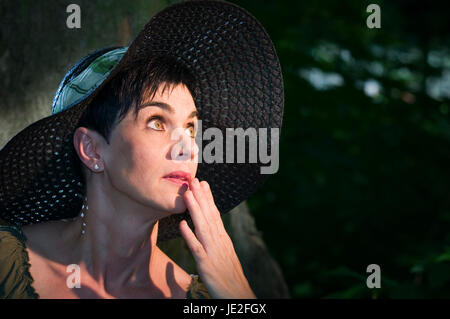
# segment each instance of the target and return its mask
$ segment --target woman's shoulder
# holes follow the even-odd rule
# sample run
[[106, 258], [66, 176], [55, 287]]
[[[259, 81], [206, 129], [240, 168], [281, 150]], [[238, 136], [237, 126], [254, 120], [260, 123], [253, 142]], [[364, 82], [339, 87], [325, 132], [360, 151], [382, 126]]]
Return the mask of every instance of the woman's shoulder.
[[26, 238], [20, 227], [6, 224], [8, 223], [0, 220], [0, 298], [39, 298], [32, 286], [33, 280], [29, 272], [29, 260], [26, 248]]

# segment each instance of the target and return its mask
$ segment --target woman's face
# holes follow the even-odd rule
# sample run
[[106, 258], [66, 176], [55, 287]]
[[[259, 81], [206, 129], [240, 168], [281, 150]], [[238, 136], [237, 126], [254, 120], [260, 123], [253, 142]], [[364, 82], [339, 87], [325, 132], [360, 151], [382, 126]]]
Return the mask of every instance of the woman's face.
[[161, 85], [152, 100], [143, 100], [136, 119], [133, 111], [129, 111], [126, 116], [114, 129], [111, 134], [110, 143], [104, 151], [104, 168], [113, 187], [141, 204], [172, 213], [183, 213], [186, 209], [182, 194], [187, 190], [188, 181], [180, 179], [180, 174], [171, 178], [166, 177], [173, 172], [184, 172], [186, 178], [194, 178], [197, 170], [198, 147], [195, 143], [195, 130], [198, 118], [194, 101], [188, 89], [183, 84], [166, 89], [163, 93]]

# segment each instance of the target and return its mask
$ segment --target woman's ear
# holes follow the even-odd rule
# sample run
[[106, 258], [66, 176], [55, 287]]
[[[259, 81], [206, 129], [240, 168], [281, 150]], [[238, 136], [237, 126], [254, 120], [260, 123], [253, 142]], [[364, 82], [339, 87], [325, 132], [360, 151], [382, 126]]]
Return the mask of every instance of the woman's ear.
[[97, 172], [101, 170], [103, 165], [102, 163], [101, 144], [103, 139], [98, 133], [90, 129], [83, 127], [79, 127], [74, 131], [73, 144], [75, 149], [81, 162], [88, 168], [93, 171]]

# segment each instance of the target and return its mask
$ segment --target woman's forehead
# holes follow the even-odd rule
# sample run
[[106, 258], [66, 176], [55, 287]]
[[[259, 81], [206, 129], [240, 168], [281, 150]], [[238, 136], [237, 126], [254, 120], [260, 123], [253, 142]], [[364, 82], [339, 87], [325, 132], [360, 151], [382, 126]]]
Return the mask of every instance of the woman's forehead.
[[150, 106], [158, 107], [170, 114], [174, 114], [178, 112], [186, 112], [193, 113], [195, 112], [194, 116], [198, 116], [194, 100], [188, 88], [184, 84], [180, 84], [176, 85], [172, 84], [173, 85], [160, 85], [156, 91], [151, 93], [145, 92], [144, 93], [140, 103], [138, 106], [138, 111]]
[[156, 86], [150, 86], [144, 89], [142, 94], [141, 103], [148, 102], [152, 100], [165, 100], [177, 98], [187, 98], [193, 101], [193, 98], [191, 93], [186, 85], [182, 83], [170, 83], [164, 82]]

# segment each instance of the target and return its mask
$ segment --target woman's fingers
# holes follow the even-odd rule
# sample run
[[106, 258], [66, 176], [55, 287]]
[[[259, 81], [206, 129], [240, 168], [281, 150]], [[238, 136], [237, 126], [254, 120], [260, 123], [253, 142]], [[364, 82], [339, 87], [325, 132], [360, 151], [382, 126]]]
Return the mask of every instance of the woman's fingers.
[[224, 240], [228, 242], [229, 237], [225, 230], [220, 214], [214, 202], [210, 187], [206, 181], [199, 182], [197, 178], [193, 178], [190, 183], [190, 189], [186, 191], [184, 197], [195, 227], [195, 232], [199, 240], [203, 245], [207, 252], [209, 248], [214, 246], [214, 242], [224, 241]]
[[184, 194], [185, 201], [195, 227], [195, 232], [197, 236], [199, 241], [203, 244], [208, 243], [208, 237], [210, 234], [208, 225], [206, 220], [202, 213], [201, 208], [196, 200], [192, 191], [188, 189]]
[[191, 182], [192, 186], [192, 191], [201, 209], [203, 217], [208, 225], [212, 235], [216, 238], [217, 232], [216, 222], [214, 216], [212, 216], [214, 213], [211, 202], [204, 189], [204, 186], [199, 182], [197, 178], [196, 178]]
[[185, 240], [188, 246], [197, 262], [197, 263], [203, 260], [206, 254], [204, 250], [203, 245], [199, 242], [197, 238], [185, 220], [182, 220], [179, 225], [180, 227], [180, 231], [182, 236]]
[[193, 255], [197, 264], [197, 268], [200, 273], [212, 296], [219, 298], [228, 298], [232, 297], [247, 298], [253, 298], [254, 295], [246, 279], [230, 238], [225, 230], [218, 210], [215, 204], [209, 185], [205, 182], [199, 183], [196, 178], [191, 184], [190, 189], [185, 192], [184, 197], [186, 204], [192, 218], [195, 228], [195, 235], [191, 230], [186, 221], [182, 221], [179, 226], [181, 233]]
[[223, 221], [222, 223], [221, 215], [215, 203], [209, 184], [205, 181], [200, 182], [200, 183], [204, 193], [209, 203], [210, 209], [211, 209], [211, 213], [210, 215], [214, 221], [218, 223], [218, 226], [223, 226]]
[[195, 178], [191, 180], [190, 189], [192, 190], [193, 194], [199, 205], [205, 218], [205, 219], [209, 220], [209, 216], [208, 215], [211, 208], [209, 204], [209, 202], [203, 191], [203, 187], [200, 184], [199, 179]]

